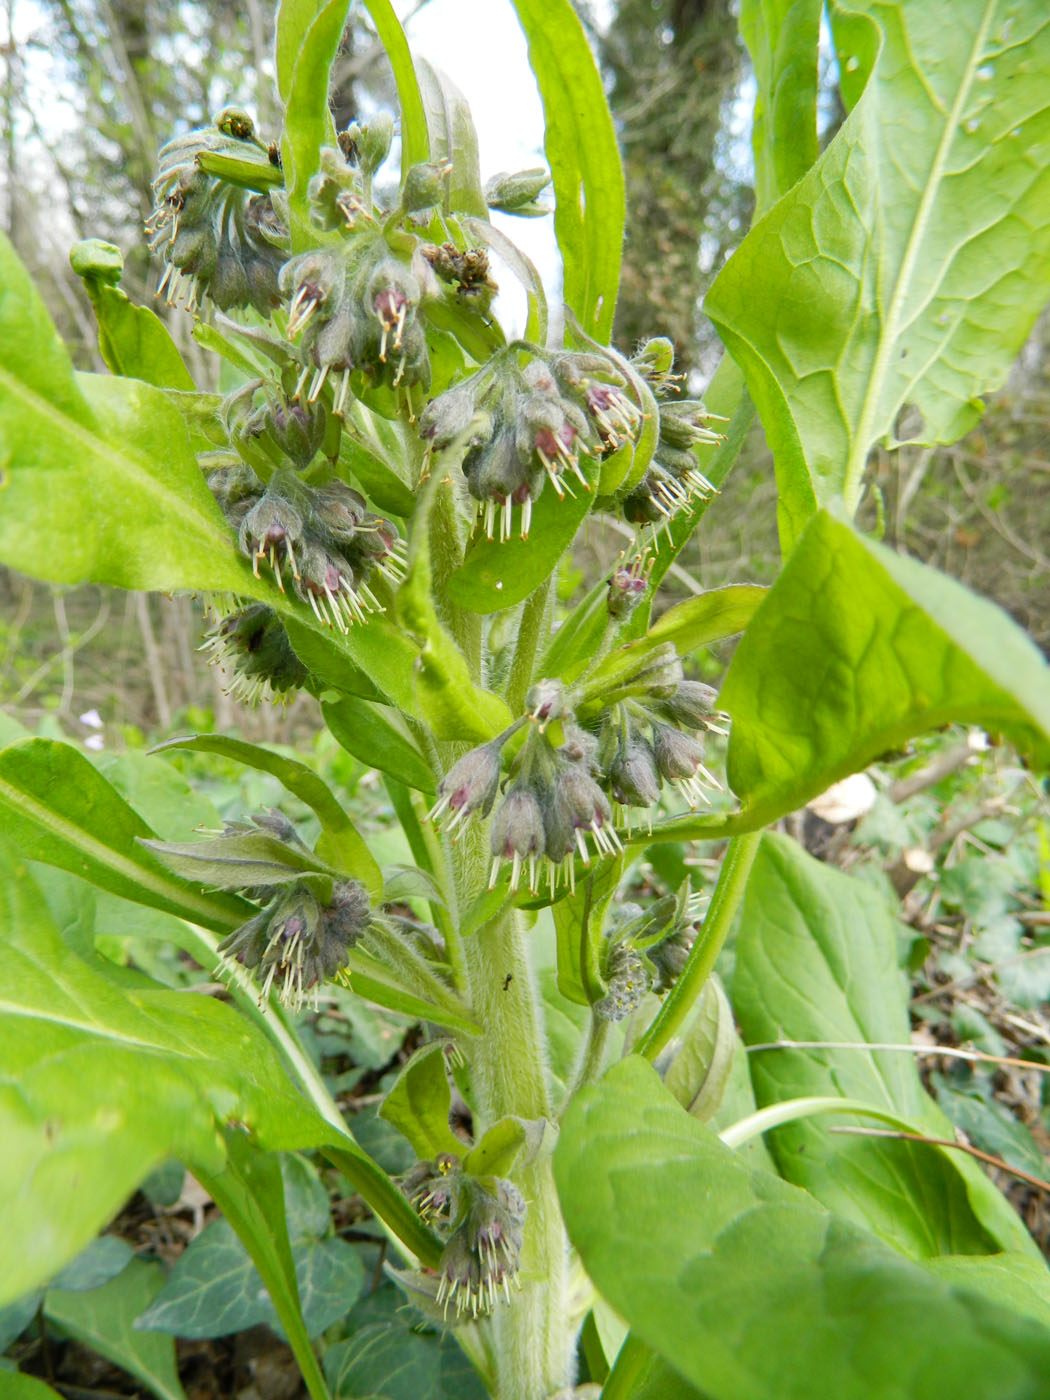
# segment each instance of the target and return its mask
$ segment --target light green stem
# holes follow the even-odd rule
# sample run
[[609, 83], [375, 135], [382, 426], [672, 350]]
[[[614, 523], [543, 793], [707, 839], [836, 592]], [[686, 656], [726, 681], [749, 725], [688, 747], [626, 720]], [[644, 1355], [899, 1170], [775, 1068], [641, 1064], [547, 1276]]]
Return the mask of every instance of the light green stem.
[[545, 641], [550, 622], [550, 611], [555, 583], [555, 574], [529, 595], [524, 604], [519, 622], [517, 640], [505, 697], [512, 714], [518, 715], [524, 708], [526, 696], [533, 682], [536, 659]]
[[711, 973], [743, 895], [762, 833], [758, 831], [734, 838], [729, 843], [709, 909], [700, 933], [690, 953], [684, 969], [652, 1022], [635, 1046], [636, 1051], [652, 1062], [666, 1046], [683, 1023]]
[[626, 1337], [617, 1356], [613, 1367], [602, 1388], [600, 1400], [627, 1400], [652, 1359], [652, 1351], [632, 1331]]
[[595, 1015], [592, 1010], [578, 1064], [562, 1108], [567, 1107], [578, 1091], [598, 1078], [603, 1068], [611, 1026], [610, 1022]]
[[[507, 1114], [533, 1120], [551, 1117], [540, 1016], [521, 915], [508, 907], [464, 943], [473, 1015], [483, 1033], [462, 1045], [469, 1065], [478, 1134]], [[575, 1336], [569, 1319], [568, 1246], [554, 1185], [550, 1156], [545, 1156], [513, 1174], [528, 1204], [521, 1261], [520, 1290], [512, 1292], [511, 1306], [500, 1307], [493, 1319], [497, 1365], [495, 1400], [542, 1400], [572, 1383]], [[475, 889], [485, 862], [485, 848], [475, 836], [468, 849], [459, 848], [461, 888]]]

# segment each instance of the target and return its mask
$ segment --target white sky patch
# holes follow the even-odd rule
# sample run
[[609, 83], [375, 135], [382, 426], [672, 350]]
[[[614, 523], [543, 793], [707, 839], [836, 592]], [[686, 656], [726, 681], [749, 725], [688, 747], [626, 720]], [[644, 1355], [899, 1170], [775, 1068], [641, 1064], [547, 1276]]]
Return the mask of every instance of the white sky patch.
[[[411, 49], [443, 71], [461, 91], [470, 105], [478, 137], [482, 181], [502, 171], [513, 172], [546, 164], [543, 148], [544, 125], [542, 103], [528, 61], [526, 41], [512, 6], [507, 0], [431, 0], [405, 24]], [[551, 217], [527, 219], [493, 214], [493, 222], [535, 265], [544, 283], [554, 322], [559, 320], [561, 272]], [[526, 311], [525, 294], [513, 274], [502, 263], [494, 270], [501, 289], [495, 310], [509, 336], [523, 333]], [[411, 10], [411, 5], [403, 3], [398, 7], [403, 18]], [[543, 201], [554, 204], [550, 190]]]

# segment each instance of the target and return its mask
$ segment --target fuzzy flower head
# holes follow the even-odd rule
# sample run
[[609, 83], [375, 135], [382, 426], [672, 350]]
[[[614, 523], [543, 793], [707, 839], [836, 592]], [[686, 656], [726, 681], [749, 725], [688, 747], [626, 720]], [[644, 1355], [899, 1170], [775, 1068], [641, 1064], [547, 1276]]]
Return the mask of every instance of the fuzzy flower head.
[[157, 293], [165, 292], [169, 306], [183, 299], [189, 309], [194, 309], [205, 294], [222, 310], [251, 307], [266, 317], [279, 303], [278, 277], [286, 256], [287, 234], [267, 194], [254, 193], [203, 171], [199, 160], [207, 155], [229, 156], [258, 165], [261, 186], [280, 183], [265, 146], [257, 139], [251, 118], [238, 108], [226, 108], [212, 126], [188, 133], [164, 145], [159, 155], [159, 172], [152, 185], [156, 203], [147, 225], [153, 251], [160, 254], [166, 266]]
[[261, 702], [284, 703], [306, 682], [309, 673], [294, 653], [283, 625], [275, 612], [264, 604], [253, 604], [218, 617], [200, 649], [208, 655], [209, 663], [218, 666], [226, 676], [225, 689], [232, 698], [247, 705], [255, 705]]
[[509, 1281], [517, 1282], [527, 1203], [511, 1181], [500, 1178], [475, 1178], [462, 1174], [456, 1184], [453, 1226], [438, 1266], [439, 1280], [436, 1297], [446, 1316], [451, 1306], [463, 1320], [492, 1312], [500, 1298], [509, 1304]]
[[428, 821], [437, 822], [447, 811], [452, 814], [445, 828], [451, 832], [475, 816], [486, 818], [490, 812], [498, 790], [500, 773], [500, 741], [496, 740], [471, 750], [451, 768], [438, 785], [438, 799], [428, 814]]

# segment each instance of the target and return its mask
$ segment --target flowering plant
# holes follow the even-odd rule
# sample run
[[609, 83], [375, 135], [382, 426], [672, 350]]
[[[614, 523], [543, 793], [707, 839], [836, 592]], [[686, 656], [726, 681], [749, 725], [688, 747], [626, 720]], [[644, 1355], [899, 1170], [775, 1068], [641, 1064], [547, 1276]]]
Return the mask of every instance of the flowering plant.
[[[79, 244], [73, 262], [90, 291], [111, 376], [77, 375], [12, 249], [0, 245], [0, 559], [42, 578], [207, 594], [210, 650], [234, 695], [255, 704], [311, 694], [340, 743], [383, 775], [414, 865], [384, 870], [335, 794], [305, 763], [228, 737], [194, 735], [164, 747], [218, 752], [275, 775], [317, 820], [313, 846], [278, 812], [260, 812], [201, 838], [159, 839], [131, 802], [72, 746], [30, 737], [0, 751], [7, 920], [0, 1030], [17, 1082], [3, 1100], [6, 1298], [29, 1297], [89, 1240], [158, 1160], [179, 1157], [205, 1185], [253, 1261], [314, 1400], [342, 1390], [344, 1351], [319, 1357], [277, 1153], [320, 1152], [367, 1202], [400, 1255], [392, 1275], [429, 1324], [450, 1329], [474, 1368], [462, 1392], [539, 1400], [594, 1382], [617, 1396], [948, 1396], [958, 1375], [979, 1396], [1041, 1395], [1050, 1354], [1047, 1275], [1029, 1236], [973, 1162], [942, 1147], [827, 1135], [829, 1112], [943, 1140], [943, 1121], [912, 1068], [887, 1051], [746, 1056], [746, 1044], [819, 1039], [843, 1021], [876, 1046], [908, 1038], [891, 910], [873, 889], [822, 866], [769, 826], [908, 737], [954, 718], [1006, 736], [1034, 767], [1050, 759], [1047, 666], [1015, 625], [957, 584], [886, 548], [853, 525], [870, 447], [895, 442], [906, 404], [918, 409], [917, 441], [948, 442], [972, 424], [1030, 328], [1050, 282], [1044, 72], [1050, 35], [1040, 1], [832, 5], [847, 120], [818, 155], [815, 116], [819, 6], [741, 5], [756, 76], [757, 219], [705, 302], [728, 352], [701, 400], [682, 391], [665, 338], [620, 350], [611, 343], [624, 218], [622, 172], [601, 82], [569, 0], [515, 0], [545, 104], [549, 168], [482, 183], [465, 99], [409, 48], [386, 0], [367, 0], [399, 86], [400, 172], [391, 186], [392, 113], [334, 130], [326, 90], [348, 7], [284, 2], [275, 56], [285, 126], [265, 134], [237, 107], [163, 148], [149, 228], [163, 297], [197, 315], [196, 338], [223, 360], [229, 393], [198, 390], [160, 320], [119, 291], [120, 257], [107, 245]], [[426, 1027], [383, 1106], [418, 1163], [395, 1180], [358, 1143], [303, 1045], [302, 1025], [335, 984]], [[732, 584], [664, 609], [659, 591], [731, 468], [755, 406], [776, 458], [783, 568], [771, 589]], [[115, 896], [175, 916], [184, 949], [225, 973], [234, 1005], [121, 977], [89, 949], [68, 947], [24, 859], [70, 871]], [[564, 273], [565, 314], [551, 318], [538, 275], [488, 211], [540, 215], [549, 184]], [[558, 601], [558, 569], [584, 522], [613, 516], [633, 527], [633, 543], [569, 608]], [[743, 633], [720, 692], [696, 678], [697, 648]], [[497, 316], [497, 267], [526, 288], [525, 334], [509, 337]], [[721, 864], [709, 901], [680, 857], [692, 841], [717, 841]]]

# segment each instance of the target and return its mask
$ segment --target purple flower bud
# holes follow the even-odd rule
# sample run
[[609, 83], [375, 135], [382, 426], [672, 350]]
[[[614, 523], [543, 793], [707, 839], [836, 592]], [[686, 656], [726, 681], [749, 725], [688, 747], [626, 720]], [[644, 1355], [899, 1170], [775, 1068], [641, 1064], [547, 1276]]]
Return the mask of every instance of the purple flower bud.
[[647, 807], [659, 800], [660, 782], [653, 751], [650, 745], [642, 739], [634, 737], [618, 749], [609, 770], [609, 776], [614, 800], [621, 804]]
[[674, 692], [662, 702], [662, 708], [677, 725], [694, 730], [706, 727], [709, 719], [714, 715], [717, 692], [714, 688], [697, 681], [683, 680]]
[[545, 853], [545, 837], [542, 808], [536, 794], [531, 787], [519, 784], [510, 791], [493, 819], [490, 835], [490, 847], [493, 858], [490, 875], [490, 889], [495, 886], [502, 860], [512, 860], [511, 889], [517, 891], [525, 859], [529, 864], [529, 889], [536, 889], [536, 861]]
[[490, 812], [498, 790], [500, 771], [500, 746], [493, 741], [472, 750], [458, 761], [438, 785], [438, 801], [428, 814], [428, 820], [437, 821], [447, 809], [454, 814], [447, 826], [450, 831], [476, 814], [485, 817]]
[[585, 867], [590, 863], [586, 841], [586, 832], [590, 831], [596, 852], [599, 856], [618, 854], [623, 848], [611, 824], [611, 809], [607, 798], [594, 780], [583, 768], [573, 765], [561, 770], [556, 777], [545, 815], [548, 836], [547, 855], [551, 861], [563, 860], [575, 847]]
[[704, 746], [701, 741], [672, 727], [658, 724], [654, 726], [654, 752], [659, 772], [666, 780], [679, 783], [694, 808], [699, 800], [711, 804], [704, 790], [704, 783], [720, 791], [722, 787], [703, 765]]

